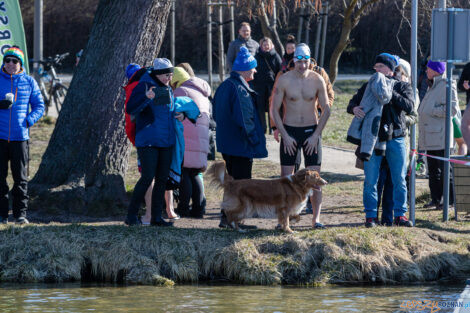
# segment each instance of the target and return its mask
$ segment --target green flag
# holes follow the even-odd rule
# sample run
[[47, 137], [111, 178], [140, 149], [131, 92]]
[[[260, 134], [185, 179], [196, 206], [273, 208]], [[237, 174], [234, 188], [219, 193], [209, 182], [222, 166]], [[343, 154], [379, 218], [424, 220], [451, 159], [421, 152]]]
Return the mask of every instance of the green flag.
[[6, 49], [7, 49], [14, 45], [18, 46], [24, 53], [25, 57], [24, 63], [25, 62], [24, 66], [23, 66], [27, 73], [29, 73], [27, 50], [25, 37], [22, 18], [21, 12], [18, 0], [10, 0], [2, 1], [0, 0], [0, 51], [3, 60], [3, 55]]

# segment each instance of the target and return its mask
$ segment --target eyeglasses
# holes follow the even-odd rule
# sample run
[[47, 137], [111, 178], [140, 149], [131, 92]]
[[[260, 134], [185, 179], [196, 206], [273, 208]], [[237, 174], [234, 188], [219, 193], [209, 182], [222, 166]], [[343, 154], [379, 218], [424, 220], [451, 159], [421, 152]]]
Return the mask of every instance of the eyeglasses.
[[296, 59], [299, 60], [306, 59], [304, 60], [309, 60], [310, 58], [310, 56], [309, 55], [301, 56], [303, 55], [300, 55], [296, 56]]
[[4, 61], [5, 64], [8, 63], [12, 62], [14, 64], [18, 64], [19, 62], [19, 60], [14, 58], [5, 58]]

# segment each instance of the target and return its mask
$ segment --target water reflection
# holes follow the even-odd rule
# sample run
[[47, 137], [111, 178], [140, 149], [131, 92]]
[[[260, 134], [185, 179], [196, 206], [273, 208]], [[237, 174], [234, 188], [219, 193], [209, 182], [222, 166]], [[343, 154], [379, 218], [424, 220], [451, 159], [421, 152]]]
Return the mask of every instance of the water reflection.
[[[242, 286], [177, 286], [173, 288], [146, 286], [107, 286], [75, 284], [49, 285], [10, 285], [2, 284], [0, 288], [0, 312], [82, 312], [86, 311], [107, 312], [408, 312], [399, 308], [404, 300], [421, 300], [430, 299], [436, 301], [456, 301], [464, 286], [443, 286], [439, 285], [404, 287], [329, 287], [309, 288]], [[454, 311], [450, 309], [440, 309], [440, 313]]]

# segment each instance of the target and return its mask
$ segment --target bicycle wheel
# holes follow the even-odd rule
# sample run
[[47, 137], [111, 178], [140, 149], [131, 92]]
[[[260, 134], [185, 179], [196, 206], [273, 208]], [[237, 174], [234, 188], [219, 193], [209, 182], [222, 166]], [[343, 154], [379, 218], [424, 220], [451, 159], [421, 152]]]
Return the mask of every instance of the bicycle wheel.
[[47, 92], [43, 82], [41, 82], [40, 87], [41, 94], [43, 98], [45, 110], [44, 116], [48, 116], [50, 103], [50, 99], [47, 95]]
[[53, 96], [54, 100], [54, 102], [57, 112], [58, 115], [62, 107], [62, 105], [66, 96], [67, 91], [67, 87], [66, 87], [62, 85], [58, 85], [56, 90], [55, 91]]

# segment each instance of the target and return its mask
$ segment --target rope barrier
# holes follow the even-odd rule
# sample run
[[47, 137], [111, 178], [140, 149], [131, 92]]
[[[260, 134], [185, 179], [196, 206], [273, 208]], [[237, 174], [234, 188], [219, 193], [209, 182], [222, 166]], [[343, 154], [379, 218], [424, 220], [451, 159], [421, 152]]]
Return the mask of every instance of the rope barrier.
[[452, 163], [459, 164], [467, 166], [470, 166], [470, 162], [468, 161], [442, 157], [430, 155], [428, 154], [416, 152], [416, 150], [412, 150], [412, 156], [415, 157], [413, 156], [417, 154], [431, 158], [437, 159], [443, 161]]

